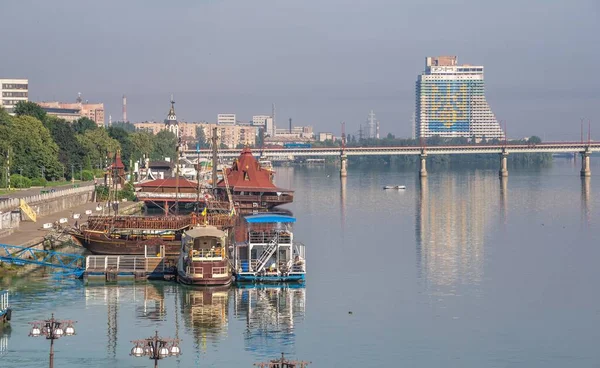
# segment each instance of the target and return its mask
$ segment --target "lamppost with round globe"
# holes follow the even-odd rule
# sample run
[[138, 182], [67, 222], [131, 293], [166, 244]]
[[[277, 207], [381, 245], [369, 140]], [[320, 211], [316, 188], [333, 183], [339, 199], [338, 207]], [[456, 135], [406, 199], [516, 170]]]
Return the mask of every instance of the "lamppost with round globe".
[[154, 336], [144, 339], [131, 341], [134, 345], [130, 354], [136, 357], [148, 356], [150, 360], [154, 360], [154, 368], [158, 367], [158, 360], [173, 356], [180, 356], [181, 351], [178, 345], [180, 341], [179, 339], [165, 338], [159, 337], [157, 330]]
[[49, 367], [53, 368], [54, 353], [53, 348], [54, 340], [58, 339], [63, 336], [71, 336], [75, 335], [74, 325], [77, 321], [67, 320], [58, 320], [54, 318], [54, 314], [52, 314], [50, 319], [46, 320], [29, 322], [33, 326], [28, 336], [35, 337], [46, 337], [46, 339], [50, 340], [50, 354]]

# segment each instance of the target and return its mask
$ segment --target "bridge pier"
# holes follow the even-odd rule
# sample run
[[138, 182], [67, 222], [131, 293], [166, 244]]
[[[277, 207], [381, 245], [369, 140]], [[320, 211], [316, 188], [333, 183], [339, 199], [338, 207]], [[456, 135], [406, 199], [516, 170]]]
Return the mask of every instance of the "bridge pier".
[[340, 173], [340, 177], [347, 177], [347, 157], [345, 153], [342, 153], [340, 157], [341, 161]]
[[582, 166], [581, 171], [580, 173], [582, 177], [590, 177], [591, 175], [590, 162], [590, 155], [591, 153], [588, 148], [583, 152], [581, 154], [582, 162]]
[[500, 160], [501, 158], [500, 165], [499, 176], [502, 177], [508, 177], [507, 160], [508, 153], [507, 152], [503, 150], [502, 154], [501, 152], [500, 155]]
[[427, 177], [426, 161], [427, 155], [423, 150], [420, 156], [420, 172], [419, 174], [421, 178], [423, 178]]

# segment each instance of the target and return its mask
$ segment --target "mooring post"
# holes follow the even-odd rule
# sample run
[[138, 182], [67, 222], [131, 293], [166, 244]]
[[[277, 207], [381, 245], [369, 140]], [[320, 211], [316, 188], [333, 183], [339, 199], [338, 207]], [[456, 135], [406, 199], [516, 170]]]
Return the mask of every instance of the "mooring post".
[[508, 175], [507, 162], [507, 158], [508, 154], [503, 148], [503, 150], [500, 154], [501, 162], [500, 160], [500, 165], [499, 176], [502, 177], [507, 177]]
[[427, 173], [426, 162], [427, 154], [424, 149], [423, 151], [422, 149], [420, 156], [420, 177], [422, 178], [427, 177]]
[[591, 176], [590, 161], [590, 151], [588, 146], [585, 151], [581, 153], [582, 162], [581, 175], [583, 177], [587, 177]]
[[347, 157], [344, 151], [341, 155], [340, 158], [341, 160], [340, 177], [347, 177]]

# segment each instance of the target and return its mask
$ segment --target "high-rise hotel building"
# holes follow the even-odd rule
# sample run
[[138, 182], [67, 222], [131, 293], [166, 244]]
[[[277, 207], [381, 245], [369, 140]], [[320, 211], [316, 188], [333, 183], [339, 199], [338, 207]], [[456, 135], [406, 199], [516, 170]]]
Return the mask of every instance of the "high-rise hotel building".
[[457, 65], [457, 56], [440, 56], [438, 57], [427, 57], [425, 71], [417, 78], [416, 87], [415, 135], [416, 139], [437, 136], [445, 138], [468, 137], [478, 141], [482, 139], [504, 139], [504, 134], [485, 98], [485, 91], [483, 66]]

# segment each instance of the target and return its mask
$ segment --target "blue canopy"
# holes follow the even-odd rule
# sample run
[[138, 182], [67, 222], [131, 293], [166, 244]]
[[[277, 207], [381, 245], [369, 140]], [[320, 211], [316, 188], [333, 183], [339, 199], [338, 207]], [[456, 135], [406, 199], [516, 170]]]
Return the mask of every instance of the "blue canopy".
[[248, 223], [292, 223], [296, 222], [296, 218], [291, 216], [284, 215], [270, 214], [261, 214], [257, 215], [253, 215], [244, 217]]

